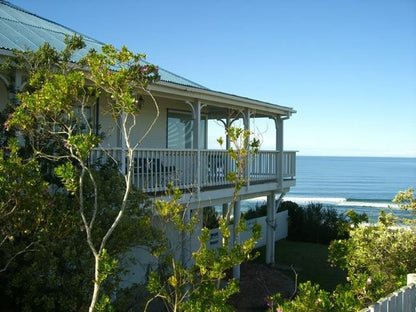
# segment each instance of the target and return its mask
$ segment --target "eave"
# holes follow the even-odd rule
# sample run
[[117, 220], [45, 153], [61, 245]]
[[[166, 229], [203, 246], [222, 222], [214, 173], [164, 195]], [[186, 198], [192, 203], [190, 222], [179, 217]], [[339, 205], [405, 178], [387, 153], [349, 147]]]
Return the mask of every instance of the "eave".
[[297, 111], [292, 108], [278, 105], [235, 95], [211, 90], [205, 89], [201, 89], [183, 85], [162, 81], [160, 81], [155, 84], [151, 85], [149, 89], [154, 95], [167, 98], [173, 98], [179, 100], [192, 102], [193, 101], [200, 101], [205, 104], [218, 106], [218, 107], [239, 109], [246, 108], [266, 116], [285, 116], [289, 117]]

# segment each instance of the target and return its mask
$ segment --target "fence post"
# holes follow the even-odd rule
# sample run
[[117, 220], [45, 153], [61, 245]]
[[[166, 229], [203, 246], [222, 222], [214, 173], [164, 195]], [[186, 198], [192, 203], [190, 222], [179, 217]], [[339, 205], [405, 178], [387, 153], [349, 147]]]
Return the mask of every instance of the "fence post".
[[411, 274], [407, 274], [407, 285], [410, 286], [412, 284], [416, 284], [416, 273], [409, 273]]

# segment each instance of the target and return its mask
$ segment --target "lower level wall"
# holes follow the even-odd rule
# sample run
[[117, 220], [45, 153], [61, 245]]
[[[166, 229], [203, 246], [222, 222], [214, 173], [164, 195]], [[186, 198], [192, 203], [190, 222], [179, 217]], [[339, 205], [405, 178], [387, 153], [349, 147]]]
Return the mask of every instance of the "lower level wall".
[[[124, 288], [128, 287], [135, 283], [142, 284], [146, 283], [147, 275], [153, 270], [157, 269], [158, 261], [151, 253], [149, 248], [142, 246], [136, 246], [125, 257], [124, 265], [128, 269], [129, 273], [122, 278], [121, 286]], [[240, 241], [246, 241], [251, 235], [251, 230], [254, 224], [261, 224], [261, 237], [257, 243], [256, 247], [261, 247], [266, 245], [266, 232], [267, 230], [266, 217], [259, 217], [261, 218], [251, 219], [246, 221], [247, 227], [247, 231], [240, 234]], [[277, 241], [286, 238], [288, 233], [288, 211], [284, 211], [277, 214], [276, 220], [276, 224], [275, 240]], [[166, 229], [169, 237], [171, 246], [177, 246], [174, 250], [177, 257], [180, 257], [181, 243], [181, 236], [176, 233], [171, 229]], [[218, 229], [210, 229], [211, 239], [209, 243], [209, 248], [213, 249], [220, 246], [222, 237]], [[197, 250], [198, 240], [198, 236], [196, 233], [192, 238], [191, 247], [193, 250]]]
[[[266, 235], [267, 229], [266, 216], [258, 218], [252, 219], [246, 221], [247, 227], [247, 231], [240, 233], [240, 241], [244, 241], [248, 239], [251, 235], [251, 231], [254, 224], [261, 224], [261, 238], [257, 241], [256, 247], [261, 247], [266, 245]], [[275, 241], [281, 240], [286, 238], [288, 234], [288, 211], [283, 211], [276, 214], [276, 224]], [[221, 242], [222, 238], [219, 229], [210, 230], [211, 239], [208, 247], [212, 249], [220, 247]], [[230, 229], [230, 230], [232, 234], [232, 230]]]

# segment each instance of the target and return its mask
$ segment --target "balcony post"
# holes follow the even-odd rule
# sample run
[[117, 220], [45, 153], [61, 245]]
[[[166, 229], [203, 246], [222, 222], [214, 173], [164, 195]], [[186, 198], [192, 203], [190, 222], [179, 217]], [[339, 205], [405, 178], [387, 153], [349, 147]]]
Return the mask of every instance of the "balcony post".
[[[249, 181], [251, 169], [250, 155], [248, 147], [248, 143], [250, 142], [250, 137], [248, 137], [246, 142], [244, 142], [244, 148], [247, 148], [247, 154], [245, 170], [244, 174], [244, 178], [246, 182], [247, 188], [250, 184], [250, 179]], [[243, 113], [244, 126], [244, 130], [246, 131], [250, 131], [250, 122], [251, 112], [249, 109], [245, 109]]]
[[[238, 232], [237, 234], [237, 229], [240, 222], [241, 216], [241, 209], [240, 200], [236, 200], [234, 204], [233, 214], [234, 218], [233, 223], [233, 245], [239, 244], [240, 242], [240, 236]], [[237, 279], [238, 281], [240, 278], [240, 266], [238, 263], [233, 269], [233, 277]]]
[[280, 190], [284, 189], [283, 188], [283, 174], [284, 164], [283, 135], [283, 120], [285, 120], [281, 117], [279, 117], [275, 119], [276, 132], [276, 149], [279, 153], [278, 152], [277, 165], [277, 180]]
[[275, 214], [276, 210], [275, 203], [275, 194], [273, 193], [267, 196], [267, 202], [266, 231], [266, 264], [275, 264], [275, 233], [276, 225]]
[[[182, 231], [182, 245], [181, 243], [182, 251], [182, 255], [181, 253], [182, 259], [182, 264], [184, 268], [190, 268], [191, 266], [192, 255], [191, 250], [191, 238], [192, 240], [190, 233], [186, 231]], [[185, 224], [189, 224], [190, 223], [191, 215], [191, 208], [189, 207], [185, 207], [184, 214], [184, 216], [183, 216]]]
[[198, 99], [197, 101], [192, 103], [193, 111], [193, 117], [194, 121], [193, 126], [193, 149], [196, 150], [196, 157], [194, 167], [194, 182], [196, 186], [196, 191], [198, 195], [200, 191], [201, 181], [201, 140], [200, 136], [201, 132], [200, 126], [201, 128], [201, 103]]

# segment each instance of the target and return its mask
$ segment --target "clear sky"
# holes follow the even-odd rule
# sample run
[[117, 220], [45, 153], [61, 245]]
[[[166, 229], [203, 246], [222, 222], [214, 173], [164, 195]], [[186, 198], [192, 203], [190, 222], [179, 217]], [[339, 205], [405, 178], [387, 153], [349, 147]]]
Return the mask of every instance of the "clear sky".
[[[85, 0], [58, 1], [54, 0], [8, 0], [13, 3], [43, 17], [50, 19], [106, 43], [110, 43], [118, 47], [125, 45], [133, 51], [146, 53], [148, 61], [212, 89], [295, 108], [297, 112], [285, 124], [285, 149], [300, 150], [299, 155], [394, 156], [416, 156], [416, 0], [266, 0], [250, 1], [222, 0], [199, 1], [165, 0], [121, 0], [117, 1]], [[266, 134], [264, 141], [265, 148], [270, 143]]]

